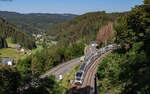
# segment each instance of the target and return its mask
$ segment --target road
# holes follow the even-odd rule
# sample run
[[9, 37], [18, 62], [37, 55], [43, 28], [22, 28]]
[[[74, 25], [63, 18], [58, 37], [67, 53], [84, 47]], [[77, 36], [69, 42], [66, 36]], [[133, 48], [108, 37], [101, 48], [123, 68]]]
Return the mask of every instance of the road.
[[[59, 80], [59, 76], [62, 75], [62, 77], [69, 72], [69, 71], [80, 63], [80, 58], [75, 58], [77, 59], [74, 59], [65, 63], [59, 65], [53, 68], [42, 75], [41, 74], [40, 78], [44, 78], [48, 76], [53, 75], [55, 76], [57, 80]], [[96, 51], [96, 47], [92, 46], [88, 46], [90, 47], [87, 47], [86, 52], [86, 56], [84, 57], [87, 57], [92, 54], [92, 53]]]
[[77, 59], [74, 59], [65, 63], [59, 65], [53, 68], [42, 75], [41, 74], [40, 78], [44, 78], [48, 76], [53, 75], [55, 76], [58, 81], [59, 79], [59, 75], [63, 75], [62, 76], [68, 73], [73, 67], [77, 66], [80, 62], [80, 58], [75, 58]]

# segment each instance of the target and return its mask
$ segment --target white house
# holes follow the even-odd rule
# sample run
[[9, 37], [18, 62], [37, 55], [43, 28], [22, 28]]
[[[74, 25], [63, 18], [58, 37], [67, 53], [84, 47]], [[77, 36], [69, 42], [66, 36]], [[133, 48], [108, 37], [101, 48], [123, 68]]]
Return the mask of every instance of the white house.
[[2, 60], [2, 64], [6, 64], [11, 66], [14, 65], [14, 59], [10, 58], [3, 58]]
[[42, 35], [40, 34], [38, 34], [37, 37], [38, 38], [42, 37]]
[[20, 48], [22, 49], [19, 51], [24, 52], [25, 51], [24, 48]]

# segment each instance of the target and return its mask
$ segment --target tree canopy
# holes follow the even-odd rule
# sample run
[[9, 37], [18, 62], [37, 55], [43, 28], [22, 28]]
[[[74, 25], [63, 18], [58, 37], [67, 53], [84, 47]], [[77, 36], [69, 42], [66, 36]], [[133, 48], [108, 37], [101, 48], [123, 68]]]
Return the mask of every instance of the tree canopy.
[[[126, 16], [120, 17], [118, 21], [115, 25], [116, 37], [116, 43], [120, 43], [121, 46], [111, 54], [103, 59], [100, 64], [98, 70], [99, 85], [99, 89], [100, 93], [104, 93], [125, 94], [149, 94], [150, 92], [150, 80], [149, 82], [150, 76], [150, 49], [149, 51], [150, 43], [150, 6], [146, 5], [149, 4], [149, 0], [145, 0], [143, 5], [135, 6]], [[126, 49], [125, 45], [127, 44], [131, 45]]]
[[68, 43], [66, 44], [76, 42], [78, 41], [81, 41], [85, 43], [89, 43], [92, 40], [96, 40], [96, 36], [98, 32], [99, 29], [103, 26], [108, 24], [108, 22], [115, 22], [118, 16], [120, 15], [124, 15], [126, 13], [105, 13], [104, 11], [102, 12], [94, 12], [85, 14], [77, 17], [69, 21], [62, 23], [58, 25], [53, 29], [52, 28], [52, 32], [49, 33], [49, 35], [53, 35], [57, 36], [57, 40], [61, 42], [59, 43], [65, 43], [63, 44]]
[[[3, 37], [3, 40], [7, 38], [7, 37], [11, 37], [13, 40], [15, 42], [25, 47], [26, 48], [31, 49], [36, 48], [36, 46], [34, 40], [31, 38], [32, 37], [27, 34], [21, 31], [11, 24], [4, 19], [0, 17], [0, 34], [1, 40]], [[6, 44], [4, 41], [2, 42], [0, 42], [1, 44], [0, 45], [4, 44], [5, 43]]]
[[40, 13], [36, 13], [24, 14], [13, 12], [4, 11], [0, 11], [0, 16], [4, 17], [6, 19], [10, 22], [14, 24], [15, 26], [16, 24], [16, 27], [20, 29], [24, 32], [28, 33], [29, 34], [34, 34], [45, 33], [50, 32], [52, 28], [56, 25], [65, 21], [71, 20], [72, 19], [78, 15], [68, 14], [56, 14]]

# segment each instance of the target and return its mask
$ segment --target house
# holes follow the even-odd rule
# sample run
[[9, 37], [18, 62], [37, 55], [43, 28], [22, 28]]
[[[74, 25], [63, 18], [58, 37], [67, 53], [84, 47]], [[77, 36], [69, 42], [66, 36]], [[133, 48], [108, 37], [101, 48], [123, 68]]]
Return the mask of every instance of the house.
[[14, 65], [14, 59], [10, 58], [3, 58], [2, 60], [2, 64], [9, 65], [11, 66]]
[[17, 45], [17, 46], [13, 48], [19, 51], [24, 52], [26, 50], [20, 45]]
[[98, 46], [97, 41], [91, 41], [91, 45], [94, 46]]
[[20, 51], [23, 52], [25, 51], [24, 48], [21, 48]]
[[41, 38], [42, 36], [43, 35], [39, 34], [38, 33], [37, 38]]
[[15, 48], [15, 49], [20, 50], [21, 50], [22, 46], [21, 48], [21, 45], [17, 45]]

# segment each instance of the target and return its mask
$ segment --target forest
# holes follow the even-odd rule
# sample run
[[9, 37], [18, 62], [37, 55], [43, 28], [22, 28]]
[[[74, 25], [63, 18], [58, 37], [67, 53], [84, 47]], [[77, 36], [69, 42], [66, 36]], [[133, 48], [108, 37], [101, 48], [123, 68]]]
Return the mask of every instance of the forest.
[[108, 23], [108, 24], [99, 29], [99, 33], [98, 31], [96, 39], [97, 40], [98, 46], [99, 47], [105, 46], [114, 42], [115, 38], [115, 33], [114, 35], [115, 31], [114, 33], [113, 23], [111, 22]]
[[51, 29], [56, 25], [65, 21], [71, 20], [72, 19], [77, 16], [79, 15], [69, 14], [56, 14], [40, 13], [34, 13], [24, 14], [13, 12], [4, 11], [0, 11], [0, 16], [1, 16], [6, 19], [10, 22], [14, 24], [16, 27], [29, 34], [39, 34], [44, 33], [51, 32]]
[[36, 48], [36, 46], [35, 42], [31, 37], [31, 36], [27, 34], [24, 32], [23, 32], [17, 28], [15, 26], [4, 19], [0, 17], [0, 40], [1, 38], [0, 43], [0, 48], [6, 48], [7, 47], [6, 38], [11, 37], [12, 38], [14, 43], [17, 43], [26, 48], [31, 49]]
[[23, 73], [28, 73], [28, 71], [32, 73], [33, 74], [41, 75], [41, 74], [54, 67], [57, 65], [72, 59], [82, 56], [84, 53], [84, 49], [85, 45], [81, 43], [75, 43], [70, 46], [54, 46], [48, 49], [44, 49], [41, 51], [39, 51], [32, 55], [27, 57], [27, 58], [20, 60], [17, 66], [18, 70], [22, 71], [20, 72]]
[[115, 43], [121, 44], [120, 45], [120, 47], [102, 60], [100, 62], [98, 70], [99, 88], [99, 92], [102, 94], [110, 93], [115, 94], [150, 94], [150, 66], [150, 49], [149, 51], [150, 43], [150, 25], [149, 27], [150, 21], [150, 1], [148, 0], [144, 0], [144, 4], [142, 5], [135, 6], [126, 16], [120, 17], [119, 17], [117, 22], [114, 26], [115, 30], [115, 36], [116, 38]]
[[61, 90], [64, 89], [58, 84], [59, 83], [55, 81], [55, 77], [53, 76], [48, 77], [44, 79], [39, 79], [41, 85], [39, 86], [41, 87], [36, 88], [32, 86], [30, 86], [30, 88], [25, 90], [21, 90], [21, 87], [25, 85], [27, 83], [33, 81], [37, 81], [37, 76], [29, 76], [28, 79], [23, 79], [20, 73], [16, 68], [8, 66], [0, 66], [0, 80], [1, 78], [0, 83], [1, 83], [0, 88], [0, 94], [61, 94]]
[[96, 40], [97, 32], [98, 34], [99, 29], [105, 25], [109, 24], [108, 23], [108, 22], [112, 22], [112, 23], [116, 22], [117, 18], [118, 17], [122, 15], [125, 15], [125, 13], [105, 13], [105, 11], [101, 11], [103, 12], [95, 12], [87, 13], [83, 15], [77, 17], [72, 20], [62, 23], [58, 25], [55, 28], [54, 27], [50, 33], [49, 31], [49, 35], [53, 35], [57, 36], [56, 40], [59, 41], [61, 42], [59, 43], [67, 44], [77, 42], [81, 42], [88, 43], [93, 40]]
[[[56, 80], [55, 82], [55, 77], [51, 76], [43, 79], [39, 79], [39, 75], [56, 66], [57, 65], [67, 61], [71, 59], [79, 57], [83, 55], [84, 53], [84, 49], [85, 45], [80, 43], [78, 44], [73, 44], [70, 46], [63, 46], [57, 47], [55, 46], [49, 49], [44, 49], [41, 51], [27, 57], [19, 61], [16, 67], [5, 66], [0, 64], [0, 84], [1, 82], [0, 89], [0, 94], [39, 94], [61, 94], [63, 87], [62, 88]], [[20, 89], [23, 88], [26, 84], [30, 84], [32, 82], [39, 82], [40, 86], [36, 88], [36, 87], [31, 85], [28, 89]], [[8, 91], [9, 89], [9, 93]]]

